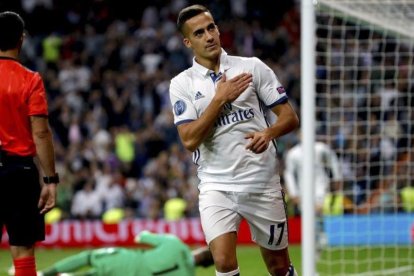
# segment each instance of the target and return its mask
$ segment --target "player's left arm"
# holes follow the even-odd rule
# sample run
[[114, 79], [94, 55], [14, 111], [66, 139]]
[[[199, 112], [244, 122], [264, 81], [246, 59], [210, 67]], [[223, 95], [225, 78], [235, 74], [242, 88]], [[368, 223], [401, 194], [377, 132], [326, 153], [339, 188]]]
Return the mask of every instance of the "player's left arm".
[[338, 157], [336, 154], [336, 152], [327, 145], [327, 153], [329, 164], [332, 174], [332, 180], [334, 181], [338, 181], [342, 180], [342, 178], [340, 164]]
[[299, 123], [298, 117], [296, 113], [287, 100], [286, 102], [279, 104], [275, 106], [271, 109], [274, 114], [276, 114], [277, 118], [276, 122], [272, 125], [262, 131], [249, 133], [245, 137], [246, 139], [250, 139], [250, 141], [246, 147], [246, 149], [250, 150], [255, 153], [261, 153], [265, 151], [268, 147], [270, 141], [286, 134], [298, 127]]

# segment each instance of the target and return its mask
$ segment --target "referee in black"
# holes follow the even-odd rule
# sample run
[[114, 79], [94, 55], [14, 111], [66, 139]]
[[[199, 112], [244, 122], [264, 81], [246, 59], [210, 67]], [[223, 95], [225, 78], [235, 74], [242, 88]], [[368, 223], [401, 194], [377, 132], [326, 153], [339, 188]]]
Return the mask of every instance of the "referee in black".
[[[56, 186], [59, 181], [59, 177], [55, 170], [54, 146], [48, 120], [48, 108], [43, 81], [39, 73], [30, 70], [19, 63], [18, 58], [24, 37], [24, 21], [16, 12], [0, 12], [0, 170], [0, 238], [5, 225], [9, 238], [9, 242], [16, 276], [36, 276], [35, 252], [35, 242], [45, 240], [45, 231], [44, 214], [55, 206], [56, 198]], [[43, 174], [43, 181], [40, 181], [38, 168], [35, 164], [35, 159]]]

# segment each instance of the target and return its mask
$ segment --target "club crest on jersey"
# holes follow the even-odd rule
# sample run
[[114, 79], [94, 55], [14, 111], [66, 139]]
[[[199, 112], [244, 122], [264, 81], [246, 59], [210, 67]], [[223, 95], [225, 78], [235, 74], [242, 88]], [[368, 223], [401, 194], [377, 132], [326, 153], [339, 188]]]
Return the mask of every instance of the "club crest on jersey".
[[174, 108], [174, 112], [176, 116], [178, 116], [184, 113], [186, 109], [186, 105], [184, 101], [180, 100], [179, 99], [176, 103], [175, 101]]
[[283, 94], [286, 93], [286, 92], [283, 86], [279, 87], [278, 86], [277, 90], [279, 94]]
[[198, 100], [205, 97], [200, 91], [197, 91], [195, 95], [195, 100]]

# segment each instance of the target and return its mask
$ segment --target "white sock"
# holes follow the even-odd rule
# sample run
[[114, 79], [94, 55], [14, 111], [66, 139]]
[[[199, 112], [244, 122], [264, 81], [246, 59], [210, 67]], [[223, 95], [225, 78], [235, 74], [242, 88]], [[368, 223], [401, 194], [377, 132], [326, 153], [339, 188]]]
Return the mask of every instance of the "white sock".
[[232, 271], [223, 273], [224, 272], [217, 272], [216, 270], [216, 276], [238, 276], [240, 275], [240, 271], [238, 267], [237, 269], [236, 269]]

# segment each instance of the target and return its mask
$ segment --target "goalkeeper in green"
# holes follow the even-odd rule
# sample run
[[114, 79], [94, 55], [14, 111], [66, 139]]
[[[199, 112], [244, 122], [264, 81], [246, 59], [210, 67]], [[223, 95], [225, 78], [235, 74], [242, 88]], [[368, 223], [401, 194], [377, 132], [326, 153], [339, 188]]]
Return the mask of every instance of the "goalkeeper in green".
[[[171, 276], [195, 276], [195, 266], [202, 266], [206, 267], [214, 263], [210, 252], [207, 247], [204, 247], [191, 251], [188, 246], [175, 236], [170, 234], [157, 234], [145, 231], [135, 238], [137, 243], [151, 245], [151, 249], [132, 249], [115, 247], [111, 248], [104, 248], [84, 251], [80, 253], [64, 259], [56, 263], [51, 267], [39, 272], [39, 276], [73, 275], [110, 276], [128, 275], [133, 276], [150, 276], [154, 275]], [[80, 271], [77, 270], [88, 266], [88, 270], [83, 269]]]

